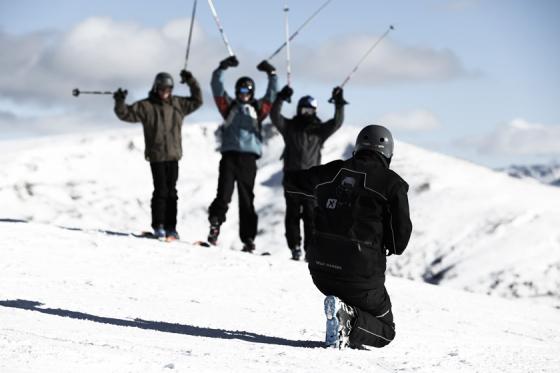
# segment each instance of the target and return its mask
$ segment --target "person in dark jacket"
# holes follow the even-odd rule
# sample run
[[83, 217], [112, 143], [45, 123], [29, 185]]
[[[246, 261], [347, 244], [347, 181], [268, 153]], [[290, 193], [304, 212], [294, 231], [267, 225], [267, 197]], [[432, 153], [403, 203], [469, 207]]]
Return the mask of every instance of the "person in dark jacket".
[[217, 107], [224, 121], [220, 128], [221, 142], [220, 150], [222, 157], [220, 162], [217, 195], [208, 209], [210, 226], [208, 241], [211, 245], [216, 245], [221, 225], [226, 219], [226, 215], [236, 182], [237, 186], [239, 205], [239, 235], [243, 245], [243, 251], [251, 252], [255, 250], [255, 239], [257, 231], [258, 218], [253, 205], [254, 196], [253, 191], [257, 168], [257, 159], [262, 155], [262, 147], [261, 128], [263, 120], [268, 116], [277, 91], [277, 78], [275, 69], [268, 61], [263, 61], [256, 67], [260, 71], [266, 72], [268, 77], [268, 85], [265, 95], [259, 99], [255, 99], [255, 83], [250, 77], [242, 77], [237, 80], [235, 87], [235, 96], [231, 97], [225, 90], [223, 82], [223, 73], [227, 68], [238, 66], [238, 59], [234, 56], [230, 56], [222, 61], [213, 73], [211, 81], [211, 87]]
[[181, 83], [185, 83], [190, 87], [191, 97], [174, 96], [172, 92], [174, 84], [173, 79], [170, 74], [163, 72], [157, 74], [147, 98], [136, 102], [131, 105], [124, 104], [128, 92], [119, 88], [114, 94], [115, 104], [114, 110], [118, 118], [127, 122], [141, 122], [143, 127], [145, 146], [145, 158], [150, 164], [153, 180], [154, 190], [151, 201], [152, 219], [152, 227], [157, 238], [171, 240], [180, 238], [176, 230], [177, 216], [177, 195], [176, 184], [178, 177], [178, 162], [182, 156], [182, 139], [181, 132], [183, 120], [186, 116], [199, 108], [203, 103], [201, 89], [197, 81], [189, 71], [181, 70]]
[[[301, 97], [298, 102], [296, 115], [290, 119], [283, 117], [281, 113], [283, 102], [291, 99], [293, 91], [290, 86], [285, 86], [279, 93], [273, 104], [270, 116], [272, 123], [282, 135], [285, 145], [282, 157], [284, 162], [283, 171], [305, 170], [321, 164], [321, 150], [326, 140], [342, 126], [344, 119], [344, 106], [346, 102], [343, 97], [343, 90], [339, 86], [333, 89], [331, 102], [335, 105], [334, 117], [324, 123], [317, 115], [317, 101], [310, 95]], [[302, 255], [301, 245], [300, 220], [303, 219], [304, 229], [304, 251], [307, 252], [313, 230], [313, 202], [297, 195], [284, 193], [286, 202], [285, 223], [285, 234], [288, 246], [292, 254], [292, 259], [299, 260]]]
[[394, 152], [392, 134], [383, 126], [371, 125], [364, 128], [358, 135], [353, 157], [347, 160], [339, 160], [304, 171], [295, 171], [286, 174], [286, 192], [310, 198], [315, 202], [315, 233], [308, 252], [309, 268], [314, 284], [326, 296], [324, 305], [327, 318], [326, 345], [339, 348], [368, 346], [383, 347], [396, 337], [390, 299], [385, 287], [386, 256], [402, 254], [408, 243], [412, 231], [407, 194], [408, 184], [396, 173], [388, 168]]

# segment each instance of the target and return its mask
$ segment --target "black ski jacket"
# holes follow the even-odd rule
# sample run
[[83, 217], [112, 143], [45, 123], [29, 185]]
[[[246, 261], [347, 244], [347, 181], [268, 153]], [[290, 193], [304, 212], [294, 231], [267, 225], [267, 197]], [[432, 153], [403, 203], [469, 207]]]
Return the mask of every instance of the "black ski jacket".
[[311, 246], [308, 251], [309, 269], [314, 281], [330, 281], [346, 283], [350, 287], [364, 289], [377, 288], [385, 283], [386, 255], [402, 254], [408, 243], [412, 231], [407, 194], [408, 184], [397, 174], [388, 168], [387, 162], [378, 153], [362, 151], [352, 158], [333, 162], [304, 171], [287, 172], [285, 176], [285, 186], [287, 193], [312, 198], [315, 202], [315, 230]]
[[284, 138], [285, 148], [282, 156], [284, 161], [284, 170], [304, 170], [321, 164], [321, 150], [325, 141], [342, 126], [344, 118], [344, 105], [339, 105], [335, 106], [335, 113], [333, 118], [325, 122], [321, 122], [319, 118], [315, 116], [309, 120], [301, 116], [295, 116], [291, 119], [287, 119], [281, 115], [281, 111], [283, 103], [282, 98], [277, 98], [274, 102], [271, 109], [270, 116], [272, 123], [278, 130]]

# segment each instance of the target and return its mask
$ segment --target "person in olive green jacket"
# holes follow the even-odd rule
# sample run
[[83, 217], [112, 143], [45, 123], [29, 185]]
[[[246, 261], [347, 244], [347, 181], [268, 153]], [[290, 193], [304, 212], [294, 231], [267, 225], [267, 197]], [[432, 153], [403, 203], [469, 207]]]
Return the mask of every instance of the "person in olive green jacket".
[[145, 144], [145, 158], [150, 163], [154, 187], [151, 203], [152, 217], [152, 227], [157, 238], [171, 240], [180, 238], [176, 230], [177, 216], [177, 195], [176, 184], [178, 177], [178, 162], [182, 156], [182, 143], [181, 130], [184, 117], [196, 110], [202, 105], [202, 94], [201, 89], [197, 81], [189, 71], [182, 70], [180, 74], [182, 83], [186, 83], [190, 87], [191, 97], [172, 96], [173, 84], [173, 79], [170, 74], [163, 72], [156, 75], [153, 86], [147, 98], [136, 102], [131, 105], [125, 105], [127, 91], [119, 88], [114, 94], [115, 104], [114, 110], [118, 118], [127, 122], [142, 122]]

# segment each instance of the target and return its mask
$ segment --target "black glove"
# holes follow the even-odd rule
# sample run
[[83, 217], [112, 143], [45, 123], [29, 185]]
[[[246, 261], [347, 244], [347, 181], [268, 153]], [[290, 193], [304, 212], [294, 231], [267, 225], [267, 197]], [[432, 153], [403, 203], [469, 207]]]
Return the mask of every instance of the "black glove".
[[193, 78], [193, 74], [189, 71], [183, 69], [183, 70], [180, 71], [181, 83], [184, 84], [192, 80]]
[[235, 56], [230, 56], [220, 62], [219, 67], [220, 69], [225, 70], [230, 67], [235, 67], [239, 65], [239, 62], [236, 56], [234, 55]]
[[275, 67], [268, 62], [267, 60], [262, 60], [257, 66], [257, 70], [265, 72], [269, 75], [274, 74], [276, 71]]
[[338, 87], [333, 88], [331, 99], [328, 101], [338, 106], [348, 104], [348, 102], [344, 99], [343, 94], [343, 88], [336, 86]]
[[283, 100], [289, 102], [291, 101], [291, 98], [293, 94], [293, 89], [289, 86], [287, 85], [282, 88], [282, 90], [278, 93], [278, 97]]
[[113, 97], [116, 102], [124, 102], [128, 93], [128, 91], [121, 88], [118, 89], [118, 90], [114, 92]]

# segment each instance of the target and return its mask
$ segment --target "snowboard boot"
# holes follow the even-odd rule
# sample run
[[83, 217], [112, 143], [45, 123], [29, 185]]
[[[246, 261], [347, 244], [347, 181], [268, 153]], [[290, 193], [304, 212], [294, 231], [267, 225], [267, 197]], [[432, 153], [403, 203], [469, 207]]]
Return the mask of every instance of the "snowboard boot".
[[338, 298], [334, 296], [327, 296], [324, 301], [324, 306], [325, 314], [327, 319], [326, 324], [326, 333], [325, 342], [327, 347], [343, 349], [349, 346], [349, 337], [354, 323], [356, 319], [356, 313], [353, 307], [346, 304]]
[[207, 238], [208, 242], [209, 243], [214, 246], [217, 245], [217, 240], [220, 233], [220, 225], [219, 220], [213, 217], [211, 218], [210, 219], [210, 230]]
[[159, 225], [155, 228], [154, 229], [154, 237], [158, 239], [159, 240], [164, 240], [166, 237], [166, 232], [164, 226], [165, 225]]
[[255, 251], [255, 245], [253, 241], [253, 240], [248, 239], [250, 240], [245, 241], [244, 244], [244, 245], [241, 251], [243, 252], [252, 253]]
[[291, 247], [292, 260], [298, 261], [300, 260], [302, 255], [302, 251], [299, 245], [292, 248]]
[[167, 231], [166, 238], [167, 241], [171, 241], [180, 240], [180, 237], [176, 229], [171, 229]]

